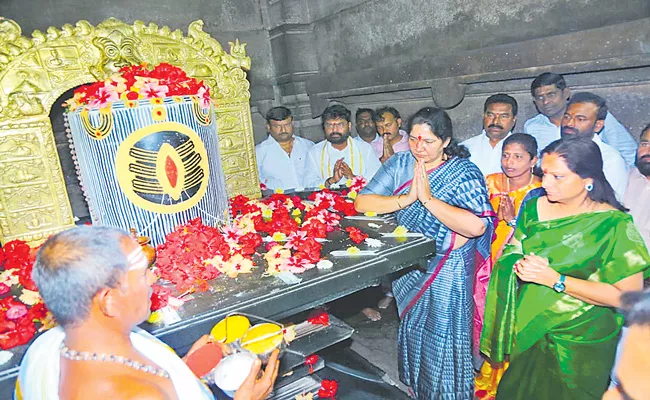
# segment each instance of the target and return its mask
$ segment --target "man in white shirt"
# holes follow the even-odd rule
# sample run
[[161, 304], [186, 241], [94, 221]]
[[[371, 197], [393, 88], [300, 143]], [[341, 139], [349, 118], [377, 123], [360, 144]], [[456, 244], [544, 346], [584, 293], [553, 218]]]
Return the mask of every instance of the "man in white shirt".
[[630, 170], [628, 185], [625, 193], [624, 204], [627, 207], [646, 244], [647, 248], [650, 249], [650, 124], [643, 129], [636, 155], [635, 166]]
[[371, 144], [379, 140], [380, 138], [377, 131], [376, 121], [376, 115], [374, 110], [367, 108], [358, 108], [355, 114], [355, 124], [357, 135], [353, 137], [353, 139], [367, 142], [365, 143]]
[[571, 137], [578, 137], [591, 139], [599, 146], [603, 160], [603, 170], [605, 177], [614, 190], [619, 201], [622, 201], [628, 181], [628, 172], [625, 162], [617, 150], [603, 142], [597, 134], [603, 127], [605, 123], [605, 117], [607, 113], [607, 106], [605, 100], [599, 96], [589, 92], [582, 92], [574, 94], [569, 102], [561, 123], [561, 134], [562, 138]]
[[326, 140], [319, 142], [310, 149], [307, 155], [307, 160], [305, 164], [305, 175], [303, 181], [303, 188], [317, 188], [321, 186], [328, 188], [332, 185], [337, 184], [341, 185], [355, 176], [362, 176], [368, 180], [372, 178], [381, 165], [372, 147], [367, 143], [357, 140], [353, 140], [350, 136], [351, 126], [351, 112], [342, 105], [333, 105], [326, 108], [321, 117], [322, 125]]
[[510, 135], [512, 130], [516, 123], [516, 118], [518, 110], [518, 105], [515, 99], [509, 95], [500, 93], [490, 96], [486, 101], [484, 105], [483, 124], [483, 130], [481, 134], [466, 140], [461, 144], [467, 147], [471, 155], [470, 159], [481, 171], [486, 176], [493, 173], [501, 172], [501, 158], [502, 154], [503, 140]]
[[[560, 127], [571, 93], [562, 75], [547, 72], [536, 77], [531, 84], [531, 93], [539, 114], [524, 123], [524, 132], [536, 138], [540, 152], [552, 142], [560, 138]], [[629, 168], [634, 162], [637, 143], [627, 130], [611, 113], [607, 112], [604, 121], [604, 127], [598, 134], [603, 142], [615, 148], [622, 156]]]
[[294, 136], [292, 114], [288, 108], [280, 106], [272, 108], [266, 115], [268, 138], [255, 147], [258, 166], [259, 181], [272, 190], [283, 189], [302, 188], [302, 177], [307, 153], [314, 143], [310, 140]]

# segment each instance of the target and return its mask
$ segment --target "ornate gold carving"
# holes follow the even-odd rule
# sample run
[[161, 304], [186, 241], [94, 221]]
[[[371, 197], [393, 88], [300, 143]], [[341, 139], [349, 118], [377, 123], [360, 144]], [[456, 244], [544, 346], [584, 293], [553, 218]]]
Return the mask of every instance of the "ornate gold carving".
[[181, 31], [137, 21], [132, 26], [112, 18], [94, 26], [84, 20], [61, 28], [49, 27], [45, 33], [35, 30], [29, 38], [23, 36], [20, 26], [14, 21], [0, 17], [0, 173], [0, 241], [4, 242], [16, 238], [37, 242], [74, 224], [49, 118], [50, 109], [60, 96], [71, 88], [105, 78], [124, 65], [144, 62], [154, 65], [165, 62], [182, 67], [189, 75], [203, 80], [209, 86], [216, 105], [216, 113], [229, 195], [243, 194], [255, 197], [260, 195], [255, 162], [250, 106], [250, 87], [245, 71], [250, 69], [251, 62], [245, 51], [246, 43], [230, 42], [230, 52], [226, 53], [218, 42], [203, 30], [203, 21], [191, 22], [186, 37]]

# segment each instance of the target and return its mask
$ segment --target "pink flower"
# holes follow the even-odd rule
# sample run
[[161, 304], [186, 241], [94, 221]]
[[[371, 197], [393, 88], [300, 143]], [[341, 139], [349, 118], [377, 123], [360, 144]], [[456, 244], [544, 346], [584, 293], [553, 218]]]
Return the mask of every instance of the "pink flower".
[[286, 271], [294, 273], [303, 273], [305, 270], [313, 268], [315, 265], [310, 263], [307, 259], [291, 256], [285, 264], [279, 266], [279, 271]]
[[89, 108], [101, 108], [105, 107], [110, 103], [121, 100], [116, 88], [111, 85], [99, 88], [97, 93], [97, 97], [92, 99], [89, 103]]
[[243, 235], [244, 234], [242, 230], [238, 228], [233, 226], [230, 226], [223, 229], [223, 235], [225, 240], [230, 244], [238, 244], [239, 240]]
[[323, 209], [319, 211], [316, 218], [330, 227], [333, 227], [338, 225], [340, 221], [341, 217], [340, 216], [336, 214]]
[[355, 176], [352, 180], [350, 187], [350, 189], [355, 191], [358, 192], [366, 186], [367, 182], [367, 181], [363, 176], [359, 175], [360, 176]]
[[199, 88], [197, 92], [197, 96], [199, 99], [201, 103], [201, 107], [205, 109], [210, 108], [211, 100], [209, 88], [202, 84], [200, 88]]
[[285, 245], [286, 248], [295, 250], [299, 250], [303, 246], [305, 241], [307, 237], [307, 233], [303, 231], [297, 231], [290, 234]]
[[159, 85], [157, 82], [151, 81], [144, 83], [143, 88], [141, 91], [145, 98], [164, 98], [169, 90], [168, 86], [164, 85]]
[[318, 192], [315, 197], [314, 204], [316, 207], [323, 208], [329, 208], [335, 205], [335, 199], [334, 194], [327, 192]]

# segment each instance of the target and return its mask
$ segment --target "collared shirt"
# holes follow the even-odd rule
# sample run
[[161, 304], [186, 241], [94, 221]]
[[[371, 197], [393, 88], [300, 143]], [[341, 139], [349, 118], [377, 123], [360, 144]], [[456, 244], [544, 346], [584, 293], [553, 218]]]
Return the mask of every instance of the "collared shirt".
[[[497, 143], [493, 148], [485, 130], [482, 130], [481, 134], [466, 140], [460, 144], [467, 147], [470, 153], [470, 161], [477, 165], [478, 167], [485, 176], [494, 173], [502, 172], [501, 167], [502, 149], [505, 138]], [[506, 138], [511, 135], [511, 131], [507, 133]]]
[[[637, 142], [627, 130], [612, 114], [608, 112], [605, 119], [605, 124], [599, 135], [603, 142], [612, 146], [618, 151], [625, 161], [628, 168], [634, 165], [637, 146]], [[526, 121], [524, 125], [524, 132], [533, 136], [537, 140], [538, 148], [540, 153], [553, 141], [560, 139], [561, 135], [560, 131], [560, 127], [553, 124], [548, 117], [541, 113], [536, 116]]]
[[[355, 176], [362, 175], [368, 182], [380, 168], [381, 164], [372, 147], [367, 143], [363, 141], [348, 139], [346, 147], [340, 151], [333, 147], [329, 141], [324, 140], [314, 145], [308, 152], [305, 167], [305, 174], [303, 178], [303, 188], [317, 188], [325, 182], [329, 178], [333, 176], [333, 171], [336, 161], [342, 158], [351, 169]], [[346, 178], [344, 176], [337, 184], [342, 184], [346, 182]]]
[[628, 208], [630, 213], [644, 240], [648, 249], [650, 249], [650, 179], [640, 173], [635, 166], [630, 172], [628, 183], [624, 199], [624, 205]]
[[302, 188], [302, 180], [307, 153], [314, 144], [312, 141], [301, 137], [295, 136], [291, 155], [288, 155], [278, 142], [270, 135], [262, 142], [255, 147], [260, 182], [265, 184], [270, 190], [283, 189]]
[[[363, 142], [368, 143], [364, 139], [357, 135], [358, 136], [352, 136], [352, 139]], [[375, 138], [368, 144], [372, 144], [371, 145], [379, 140], [380, 138], [379, 134], [376, 133]]]
[[619, 201], [623, 200], [628, 180], [628, 171], [625, 162], [617, 150], [611, 146], [603, 142], [598, 135], [594, 135], [593, 141], [599, 146], [603, 160], [603, 170], [605, 177], [612, 187]]
[[[409, 151], [408, 136], [407, 132], [400, 129], [399, 133], [401, 136], [400, 140], [392, 146], [393, 150], [395, 153], [403, 151]], [[379, 137], [379, 139], [372, 142], [371, 145], [376, 153], [378, 158], [381, 158], [383, 155], [383, 151], [384, 141], [383, 137]]]

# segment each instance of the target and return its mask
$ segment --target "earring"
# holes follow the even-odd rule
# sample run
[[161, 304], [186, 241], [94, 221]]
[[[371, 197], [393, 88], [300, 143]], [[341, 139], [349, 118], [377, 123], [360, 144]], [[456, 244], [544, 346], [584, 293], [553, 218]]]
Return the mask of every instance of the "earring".
[[585, 189], [590, 192], [592, 191], [594, 187], [593, 183], [588, 183], [590, 184], [585, 185]]

